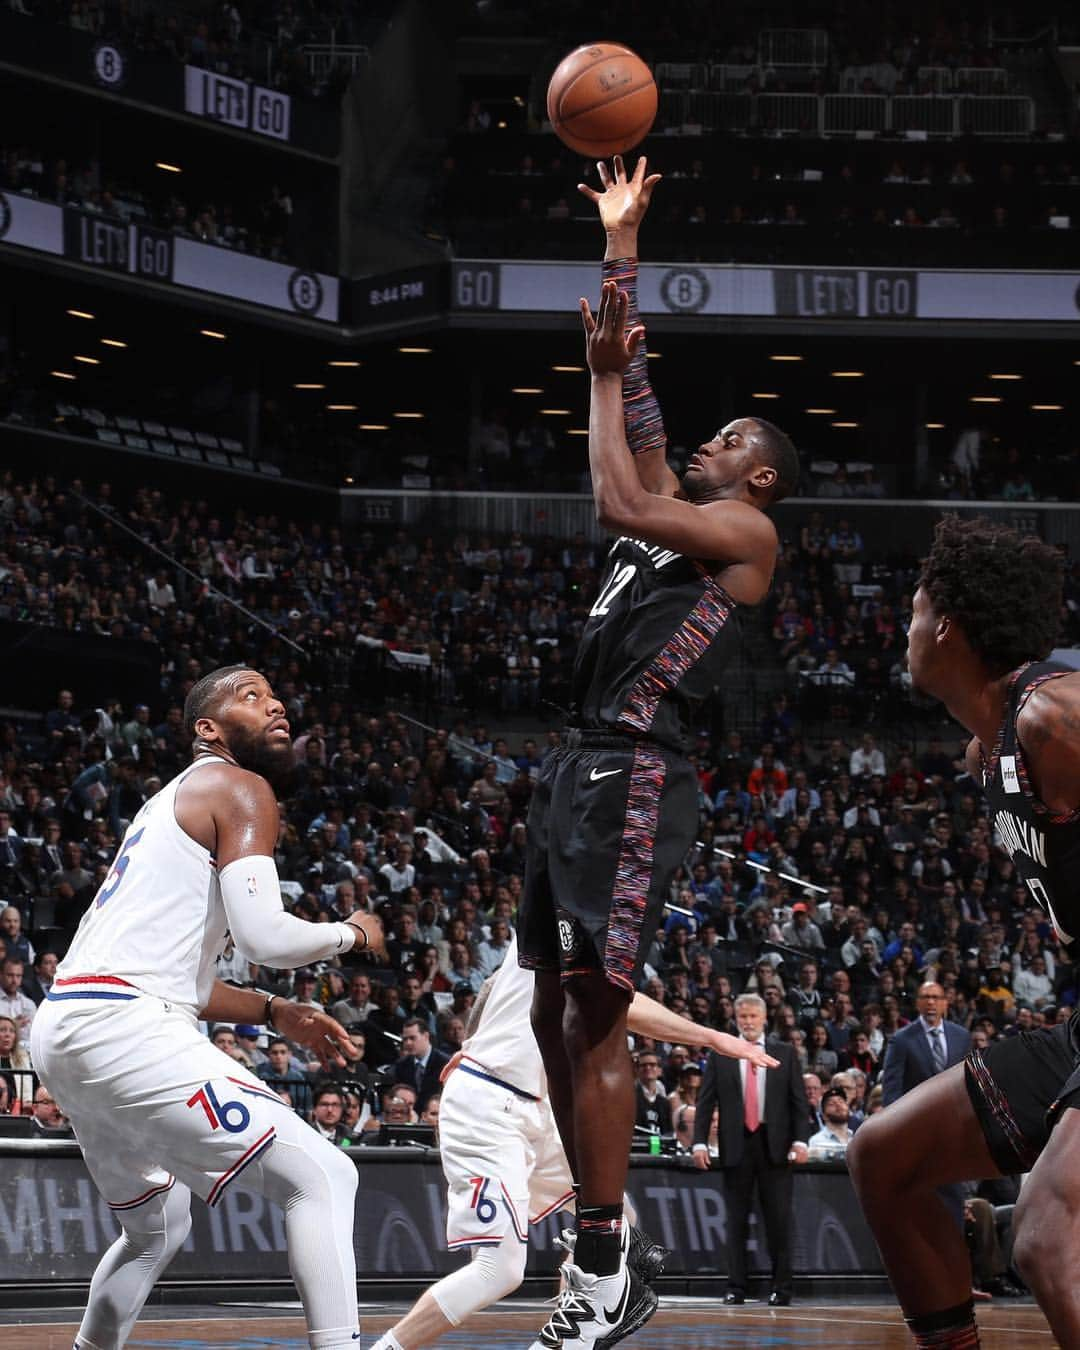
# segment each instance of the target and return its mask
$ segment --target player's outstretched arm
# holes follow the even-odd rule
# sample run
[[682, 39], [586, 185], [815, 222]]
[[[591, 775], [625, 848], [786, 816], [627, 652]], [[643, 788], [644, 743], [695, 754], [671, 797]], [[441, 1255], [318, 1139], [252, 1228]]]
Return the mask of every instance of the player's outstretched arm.
[[[744, 501], [727, 499], [700, 505], [648, 492], [641, 485], [628, 450], [623, 424], [622, 375], [641, 342], [642, 328], [627, 329], [628, 298], [612, 282], [605, 282], [595, 318], [586, 299], [580, 301], [591, 379], [589, 439], [590, 468], [598, 521], [606, 528], [643, 539], [699, 560], [718, 563], [729, 569], [724, 584], [737, 602], [757, 603], [767, 591], [776, 557], [777, 533], [767, 516]], [[761, 474], [775, 476], [775, 470], [763, 468]]]
[[[628, 178], [622, 157], [615, 155], [611, 170], [603, 160], [597, 164], [603, 192], [579, 183], [579, 191], [597, 206], [607, 241], [601, 279], [613, 282], [628, 295], [627, 325], [631, 329], [639, 325], [638, 294], [638, 229], [660, 174], [646, 175], [647, 160], [640, 156], [633, 175]], [[649, 379], [647, 355], [643, 339], [623, 376], [625, 434], [641, 484], [646, 491], [668, 495], [676, 493], [678, 481], [666, 462], [667, 441], [661, 410]]]
[[645, 994], [639, 992], [634, 995], [628, 1011], [627, 1024], [631, 1032], [671, 1043], [706, 1045], [717, 1053], [728, 1057], [748, 1059], [753, 1065], [774, 1068], [779, 1066], [779, 1061], [766, 1053], [764, 1047], [695, 1023], [673, 1012]]

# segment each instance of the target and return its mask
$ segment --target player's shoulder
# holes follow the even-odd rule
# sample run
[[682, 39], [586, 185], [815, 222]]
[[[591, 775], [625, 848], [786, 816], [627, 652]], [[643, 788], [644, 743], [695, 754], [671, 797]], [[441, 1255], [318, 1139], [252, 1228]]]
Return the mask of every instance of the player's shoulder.
[[1016, 720], [1017, 731], [1026, 752], [1031, 753], [1051, 747], [1058, 751], [1076, 755], [1080, 763], [1080, 671], [1047, 680], [1036, 686], [1025, 698]]
[[276, 800], [273, 790], [267, 779], [255, 772], [224, 760], [215, 759], [214, 762], [207, 763], [196, 773], [190, 774], [181, 787], [186, 798], [209, 800], [220, 806], [234, 802], [240, 804], [263, 801], [268, 797], [272, 800]]

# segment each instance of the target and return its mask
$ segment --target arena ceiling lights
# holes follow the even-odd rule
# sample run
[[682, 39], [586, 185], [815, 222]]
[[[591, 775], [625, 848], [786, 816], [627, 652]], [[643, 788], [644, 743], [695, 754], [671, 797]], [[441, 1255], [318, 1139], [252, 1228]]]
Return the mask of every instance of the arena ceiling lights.
[[91, 313], [75, 309], [67, 309], [66, 312], [69, 316], [84, 320], [92, 320], [96, 317]]

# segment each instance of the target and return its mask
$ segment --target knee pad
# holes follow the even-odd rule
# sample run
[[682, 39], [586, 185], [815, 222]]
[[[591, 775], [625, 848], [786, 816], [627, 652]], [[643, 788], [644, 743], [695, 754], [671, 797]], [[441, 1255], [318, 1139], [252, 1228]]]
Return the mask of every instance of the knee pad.
[[514, 1292], [520, 1285], [524, 1277], [527, 1247], [511, 1233], [496, 1247], [474, 1247], [469, 1264], [440, 1281], [431, 1290], [432, 1296], [447, 1319], [456, 1326], [472, 1315]]

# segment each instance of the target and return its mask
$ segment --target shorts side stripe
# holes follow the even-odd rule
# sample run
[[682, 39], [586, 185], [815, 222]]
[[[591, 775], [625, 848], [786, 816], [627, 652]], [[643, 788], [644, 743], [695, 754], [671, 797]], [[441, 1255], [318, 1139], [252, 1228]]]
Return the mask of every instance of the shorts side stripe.
[[981, 1050], [973, 1050], [965, 1060], [965, 1068], [987, 1109], [1015, 1154], [1024, 1171], [1030, 1170], [1039, 1156], [1040, 1148], [1027, 1139], [1014, 1117], [1007, 1098], [987, 1066]]
[[529, 1220], [530, 1224], [535, 1224], [540, 1222], [551, 1214], [567, 1206], [567, 1204], [575, 1199], [575, 1191], [570, 1189], [556, 1201], [543, 1210], [535, 1216], [530, 1216]]
[[502, 1193], [503, 1203], [510, 1215], [514, 1230], [519, 1241], [524, 1244], [528, 1241], [527, 1227], [523, 1233], [516, 1209], [504, 1183], [500, 1182], [500, 1186]]
[[145, 1203], [156, 1195], [171, 1190], [175, 1183], [175, 1177], [171, 1175], [168, 1181], [157, 1186], [151, 1188], [139, 1196], [129, 1201], [116, 1203], [108, 1202], [110, 1209], [116, 1212], [131, 1210]]
[[627, 797], [624, 828], [616, 871], [604, 959], [604, 970], [608, 980], [633, 992], [632, 975], [637, 959], [653, 869], [660, 799], [667, 768], [663, 753], [640, 743], [635, 749]]
[[244, 1169], [258, 1158], [274, 1141], [276, 1130], [272, 1127], [253, 1143], [234, 1165], [216, 1181], [207, 1198], [206, 1202], [209, 1207], [216, 1206], [226, 1186], [236, 1178]]

